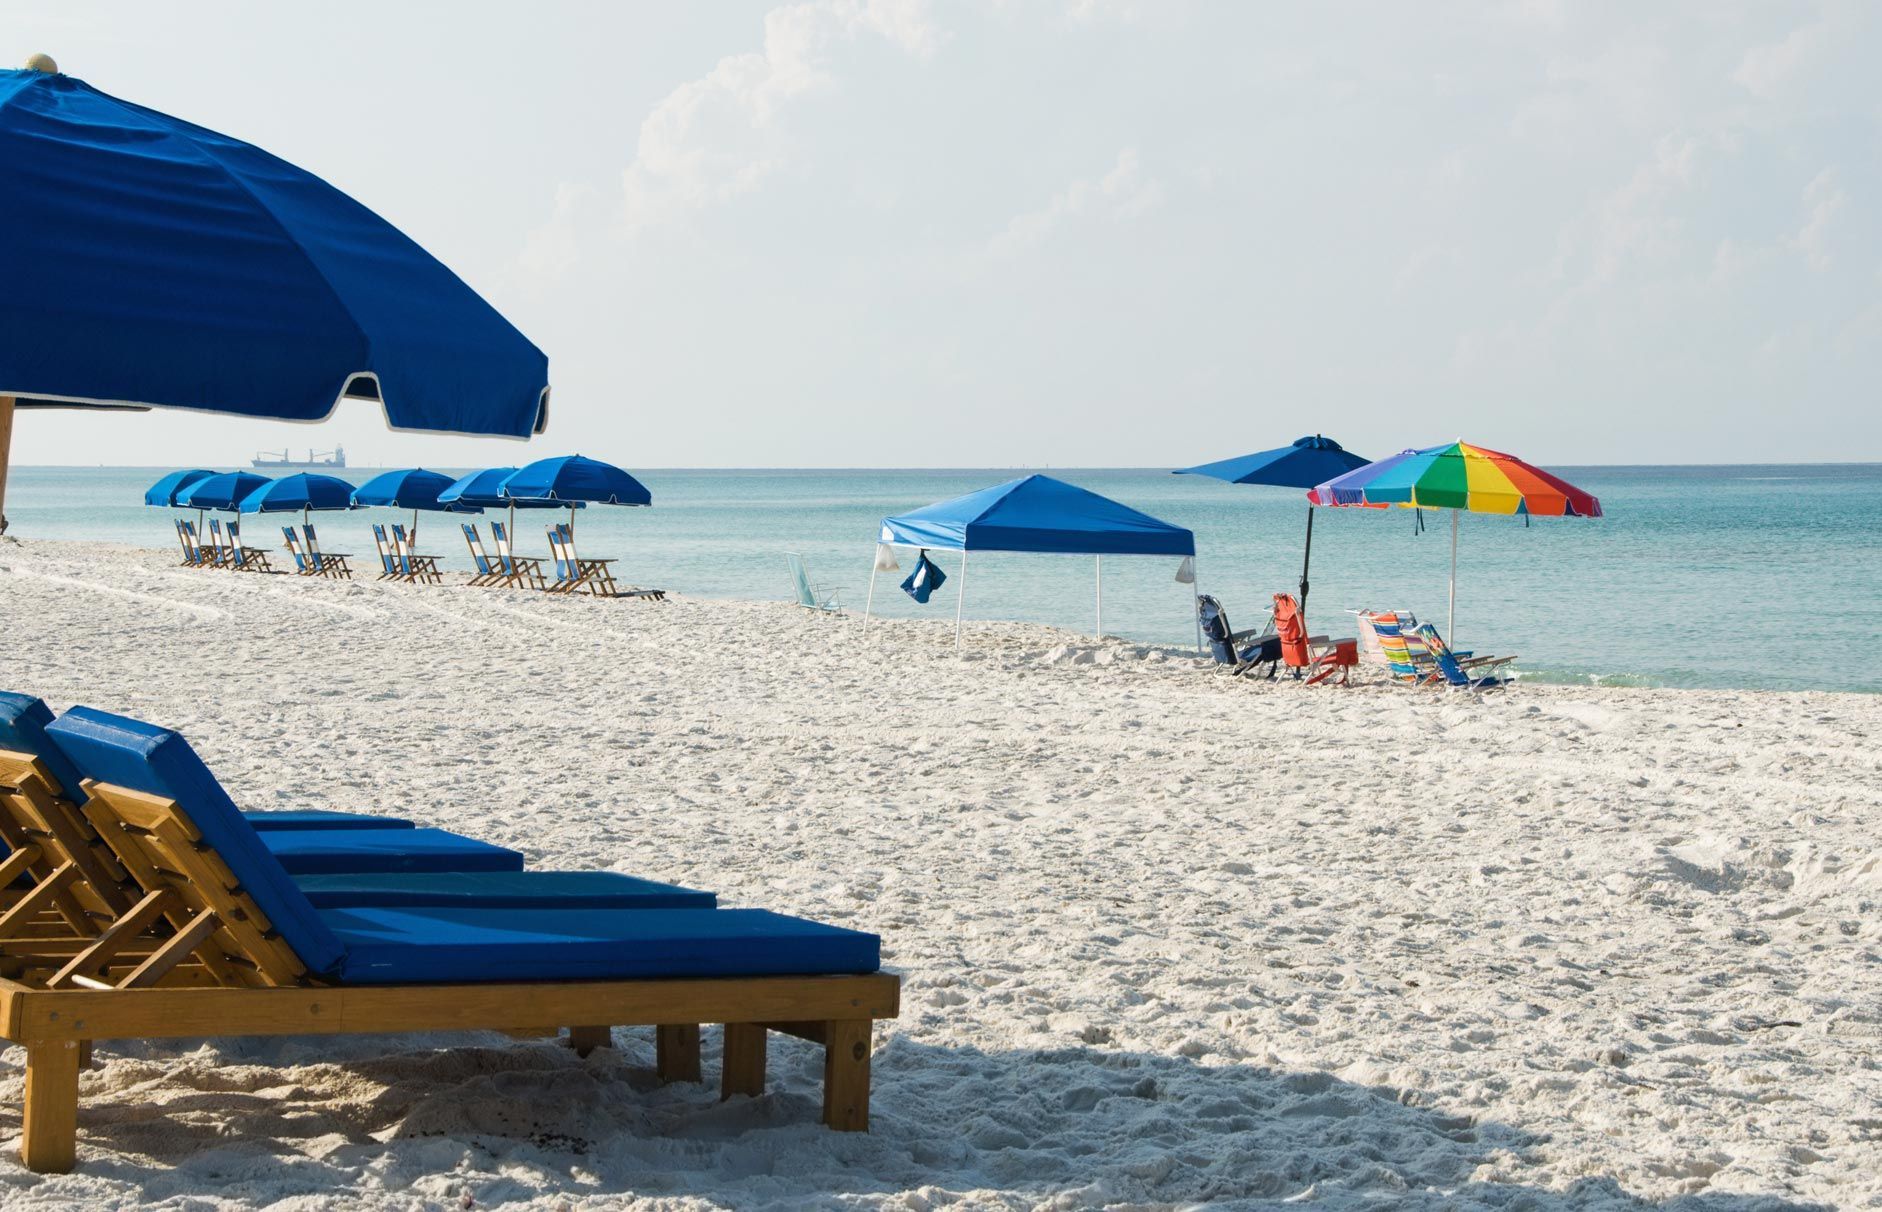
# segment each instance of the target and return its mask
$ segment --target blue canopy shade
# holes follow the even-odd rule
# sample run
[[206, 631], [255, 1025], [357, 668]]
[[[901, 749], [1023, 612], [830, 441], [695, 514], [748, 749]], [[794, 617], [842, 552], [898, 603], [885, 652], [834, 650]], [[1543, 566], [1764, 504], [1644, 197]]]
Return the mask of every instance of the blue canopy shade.
[[1189, 556], [1195, 552], [1193, 534], [1095, 493], [1043, 475], [1036, 474], [883, 520], [879, 542], [943, 550]]
[[334, 476], [311, 473], [297, 473], [259, 486], [238, 503], [239, 511], [245, 513], [294, 512], [309, 510], [344, 510], [353, 508], [352, 497], [355, 486]]
[[258, 489], [272, 482], [271, 477], [245, 471], [214, 474], [198, 481], [177, 495], [176, 504], [187, 508], [222, 510], [236, 510], [242, 501]]
[[329, 184], [251, 145], [102, 93], [66, 74], [0, 70], [0, 217], [0, 280], [12, 284], [0, 297], [0, 395], [87, 405], [145, 405], [304, 421], [326, 418], [344, 395], [381, 401], [392, 428], [525, 437], [544, 428], [548, 394], [546, 357], [472, 289], [395, 227]]
[[204, 469], [191, 469], [172, 472], [159, 479], [144, 493], [144, 504], [151, 506], [173, 506], [177, 504], [178, 495], [200, 481], [217, 473]]
[[353, 491], [352, 502], [359, 506], [376, 506], [472, 513], [482, 513], [482, 507], [456, 500], [440, 504], [439, 496], [455, 483], [450, 476], [420, 468], [388, 471], [372, 478]]
[[632, 506], [652, 505], [651, 493], [628, 472], [614, 465], [576, 455], [547, 458], [528, 464], [504, 481], [501, 490], [505, 496], [518, 502], [531, 501], [559, 503], [588, 502]]
[[548, 500], [515, 500], [503, 494], [503, 484], [519, 469], [512, 467], [497, 467], [484, 469], [470, 473], [453, 482], [437, 496], [440, 505], [447, 508], [460, 505], [488, 508], [548, 508], [581, 507], [580, 505]]
[[1203, 475], [1232, 483], [1269, 485], [1310, 489], [1328, 480], [1365, 465], [1371, 461], [1345, 450], [1339, 443], [1319, 435], [1300, 438], [1288, 446], [1176, 470], [1173, 474]]

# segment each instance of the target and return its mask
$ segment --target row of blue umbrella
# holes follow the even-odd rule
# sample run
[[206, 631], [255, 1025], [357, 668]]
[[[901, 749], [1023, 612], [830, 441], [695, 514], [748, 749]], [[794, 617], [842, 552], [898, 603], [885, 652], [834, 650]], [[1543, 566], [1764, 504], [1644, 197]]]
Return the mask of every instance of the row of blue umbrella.
[[422, 468], [389, 470], [358, 486], [334, 476], [305, 472], [277, 479], [246, 471], [223, 472], [195, 469], [172, 472], [151, 485], [144, 498], [147, 505], [249, 513], [301, 512], [341, 510], [372, 506], [414, 510], [414, 531], [419, 510], [479, 514], [487, 508], [568, 508], [571, 512], [587, 504], [652, 505], [651, 492], [624, 469], [576, 454], [543, 459], [522, 467], [487, 468], [456, 478]]

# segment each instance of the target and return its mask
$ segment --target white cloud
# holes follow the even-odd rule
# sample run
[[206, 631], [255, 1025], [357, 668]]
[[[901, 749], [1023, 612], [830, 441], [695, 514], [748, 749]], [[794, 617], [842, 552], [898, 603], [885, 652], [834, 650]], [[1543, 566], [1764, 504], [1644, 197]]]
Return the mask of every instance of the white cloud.
[[1833, 259], [1828, 248], [1837, 217], [1847, 206], [1849, 197], [1839, 183], [1835, 168], [1826, 168], [1811, 181], [1804, 191], [1803, 200], [1808, 212], [1804, 224], [1790, 242], [1803, 254], [1812, 271], [1823, 272], [1829, 268]]
[[563, 181], [557, 185], [554, 209], [548, 221], [528, 234], [517, 262], [527, 280], [540, 283], [562, 277], [579, 263], [582, 253], [581, 227], [597, 203], [597, 191], [591, 186]]
[[1732, 79], [1754, 95], [1767, 100], [1775, 98], [1829, 39], [1831, 31], [1829, 20], [1820, 20], [1794, 30], [1779, 42], [1752, 47], [1744, 55]]
[[636, 157], [623, 176], [629, 230], [639, 229], [685, 211], [722, 203], [746, 192], [788, 159], [791, 144], [779, 118], [794, 100], [836, 84], [829, 61], [837, 47], [872, 37], [911, 55], [930, 56], [942, 42], [943, 34], [929, 21], [922, 0], [815, 0], [772, 9], [765, 17], [762, 50], [724, 57], [709, 73], [674, 90], [654, 108], [641, 125]]
[[1629, 269], [1668, 258], [1679, 248], [1684, 222], [1676, 202], [1692, 184], [1700, 150], [1698, 140], [1675, 132], [1659, 139], [1652, 160], [1640, 166], [1627, 182], [1607, 194], [1577, 226], [1587, 234], [1579, 239], [1571, 229], [1560, 239], [1553, 277], [1567, 277], [1569, 264], [1584, 244], [1587, 252], [1586, 285], [1602, 285], [1613, 281]]
[[1098, 214], [1116, 221], [1130, 220], [1156, 207], [1165, 196], [1162, 184], [1144, 173], [1136, 147], [1121, 149], [1113, 166], [1100, 179], [1079, 178], [1053, 197], [1045, 207], [1015, 216], [988, 245], [989, 254], [1008, 255], [1042, 243], [1068, 219], [1085, 214]]

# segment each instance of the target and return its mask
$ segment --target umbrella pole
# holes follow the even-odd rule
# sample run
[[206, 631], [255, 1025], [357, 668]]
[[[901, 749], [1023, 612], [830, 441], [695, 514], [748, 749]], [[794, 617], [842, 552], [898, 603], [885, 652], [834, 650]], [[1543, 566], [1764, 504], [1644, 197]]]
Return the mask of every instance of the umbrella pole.
[[1310, 504], [1308, 514], [1303, 564], [1299, 587], [1300, 612], [1304, 625], [1309, 587], [1309, 574], [1314, 516], [1314, 506]]
[[967, 580], [968, 552], [963, 547], [960, 585], [957, 591], [956, 642], [955, 646], [958, 654], [961, 647], [962, 623], [962, 617], [965, 587]]
[[1094, 638], [1101, 640], [1103, 636], [1102, 615], [1102, 556], [1095, 556], [1096, 574], [1096, 634]]
[[1455, 629], [1455, 599], [1457, 556], [1457, 545], [1459, 522], [1459, 510], [1452, 509], [1451, 562], [1448, 614], [1447, 614], [1446, 643], [1454, 648], [1456, 644]]

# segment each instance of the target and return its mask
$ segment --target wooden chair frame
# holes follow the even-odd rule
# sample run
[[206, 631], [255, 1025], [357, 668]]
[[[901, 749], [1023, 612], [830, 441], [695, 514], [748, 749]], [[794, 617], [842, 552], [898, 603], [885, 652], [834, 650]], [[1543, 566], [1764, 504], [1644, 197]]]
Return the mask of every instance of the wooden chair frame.
[[547, 591], [548, 586], [542, 571], [542, 560], [535, 558], [514, 555], [511, 537], [504, 523], [494, 520], [491, 523], [492, 538], [497, 551], [497, 564], [503, 571], [501, 583], [507, 586]]
[[507, 579], [501, 563], [491, 557], [485, 552], [477, 526], [473, 523], [461, 522], [460, 526], [472, 558], [474, 572], [466, 583], [470, 587], [489, 587], [503, 582]]
[[[700, 1081], [700, 1023], [722, 1023], [726, 1027], [720, 1097], [764, 1092], [767, 1036], [774, 1030], [824, 1046], [823, 1123], [840, 1131], [867, 1131], [872, 1022], [899, 1014], [900, 979], [896, 974], [346, 986], [315, 979], [174, 800], [88, 781], [82, 810], [128, 879], [127, 905], [92, 938], [11, 939], [4, 929], [21, 905], [0, 916], [0, 1036], [25, 1046], [27, 1057], [21, 1160], [35, 1172], [64, 1172], [75, 1164], [80, 1061], [95, 1039], [496, 1030], [533, 1034], [565, 1025], [578, 1052], [611, 1045], [613, 1026], [654, 1026], [657, 1074], [663, 1082]], [[15, 800], [47, 776], [32, 758], [6, 753]], [[30, 892], [50, 903], [80, 876], [68, 861]], [[40, 893], [62, 869], [56, 889]]]
[[[552, 556], [558, 563], [558, 578], [547, 590], [554, 593], [575, 593], [586, 587], [591, 594], [600, 597], [626, 597], [657, 601], [665, 601], [665, 591], [635, 588], [621, 589], [615, 581], [611, 569], [614, 559], [588, 559], [580, 557], [576, 549], [573, 530], [567, 523], [557, 523], [547, 530]], [[560, 568], [563, 564], [573, 571], [573, 577], [565, 580], [560, 575]]]
[[416, 554], [413, 541], [402, 524], [395, 523], [390, 528], [395, 559], [403, 570], [403, 579], [415, 582], [442, 583], [442, 575], [437, 565], [438, 556]]
[[329, 578], [350, 580], [352, 576], [348, 562], [351, 553], [331, 553], [323, 551], [311, 522], [305, 522], [301, 528], [307, 554], [317, 574]]

